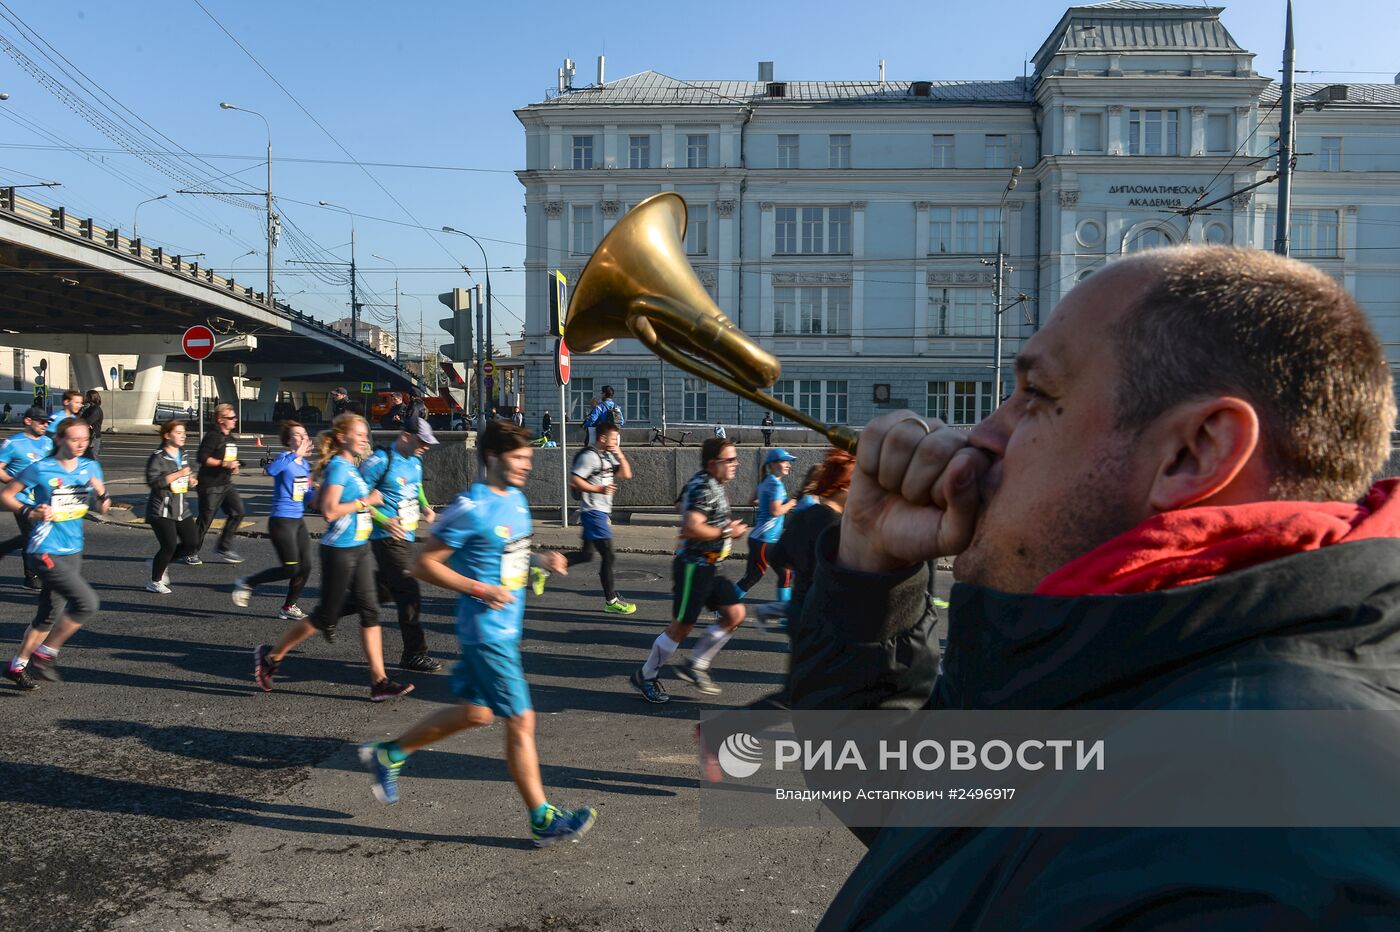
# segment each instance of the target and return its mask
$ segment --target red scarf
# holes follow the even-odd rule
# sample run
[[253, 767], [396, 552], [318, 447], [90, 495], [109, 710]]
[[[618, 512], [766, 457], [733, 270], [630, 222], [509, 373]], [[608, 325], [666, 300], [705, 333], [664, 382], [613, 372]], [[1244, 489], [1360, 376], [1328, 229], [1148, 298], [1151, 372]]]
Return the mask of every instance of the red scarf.
[[1400, 535], [1400, 479], [1388, 479], [1375, 484], [1361, 503], [1272, 501], [1233, 506], [1188, 508], [1159, 514], [1068, 563], [1046, 577], [1036, 589], [1037, 595], [1068, 596], [1140, 593], [1196, 583], [1299, 552], [1317, 550], [1337, 543]]

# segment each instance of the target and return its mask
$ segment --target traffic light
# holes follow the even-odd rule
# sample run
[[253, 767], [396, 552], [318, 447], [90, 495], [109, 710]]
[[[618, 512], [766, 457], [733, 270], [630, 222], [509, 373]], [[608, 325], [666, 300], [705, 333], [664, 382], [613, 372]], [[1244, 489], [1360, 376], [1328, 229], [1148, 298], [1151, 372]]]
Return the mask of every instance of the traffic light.
[[452, 311], [452, 317], [440, 320], [441, 327], [453, 337], [453, 342], [442, 346], [441, 351], [449, 360], [461, 362], [470, 362], [473, 356], [473, 345], [472, 303], [470, 290], [465, 288], [454, 288], [451, 292], [440, 294], [437, 299]]

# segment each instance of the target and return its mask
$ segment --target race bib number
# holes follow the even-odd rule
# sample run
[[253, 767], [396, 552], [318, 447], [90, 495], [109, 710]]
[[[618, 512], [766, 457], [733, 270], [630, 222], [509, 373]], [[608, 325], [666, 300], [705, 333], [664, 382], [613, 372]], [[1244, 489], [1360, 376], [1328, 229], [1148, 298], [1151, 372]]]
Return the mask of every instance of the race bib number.
[[237, 460], [237, 445], [231, 443], [225, 445], [223, 458], [225, 465], [230, 465]]
[[297, 502], [302, 502], [309, 487], [309, 480], [305, 477], [295, 477], [293, 482], [292, 495], [292, 501]]
[[501, 586], [510, 591], [523, 589], [527, 583], [530, 560], [530, 537], [516, 539], [507, 543], [501, 559]]
[[81, 486], [65, 486], [54, 490], [50, 502], [52, 513], [51, 521], [62, 522], [82, 519], [88, 514], [88, 506], [87, 502], [88, 490], [87, 485]]
[[399, 507], [398, 517], [401, 528], [407, 532], [415, 531], [419, 525], [420, 517], [419, 503], [415, 498], [402, 502]]
[[188, 492], [189, 484], [187, 475], [171, 481], [170, 489], [173, 494], [182, 495]]
[[355, 538], [356, 543], [368, 540], [370, 536], [372, 528], [372, 518], [369, 510], [363, 510], [356, 513]]

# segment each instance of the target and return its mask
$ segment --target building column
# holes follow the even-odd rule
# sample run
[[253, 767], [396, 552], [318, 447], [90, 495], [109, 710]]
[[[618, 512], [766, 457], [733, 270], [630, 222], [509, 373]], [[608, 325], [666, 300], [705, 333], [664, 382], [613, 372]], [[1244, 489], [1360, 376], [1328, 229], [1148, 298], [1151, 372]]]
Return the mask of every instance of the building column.
[[1202, 155], [1206, 152], [1205, 129], [1205, 108], [1201, 106], [1191, 106], [1190, 111], [1190, 139], [1188, 153], [1191, 157]]
[[94, 389], [105, 391], [110, 389], [100, 356], [96, 354], [71, 354], [70, 359], [75, 384], [73, 387], [83, 391]]
[[1077, 141], [1077, 119], [1078, 107], [1066, 105], [1063, 109], [1062, 132], [1063, 136], [1058, 150], [1064, 154], [1072, 155], [1076, 153]]
[[715, 299], [721, 308], [743, 330], [742, 317], [743, 309], [738, 306], [736, 281], [738, 273], [735, 252], [736, 240], [736, 199], [722, 195], [715, 203], [715, 212], [717, 224], [717, 243], [718, 275]]
[[1107, 109], [1108, 124], [1107, 129], [1106, 152], [1111, 155], [1123, 155], [1125, 151], [1125, 138], [1123, 110], [1122, 105], [1109, 105]]
[[[774, 322], [773, 311], [773, 292], [771, 264], [768, 269], [759, 275], [759, 328], [755, 338], [761, 343], [771, 348]], [[774, 204], [770, 202], [760, 202], [760, 219], [759, 240], [756, 251], [761, 258], [771, 258], [774, 239]], [[760, 261], [760, 269], [765, 264]]]
[[663, 124], [661, 128], [661, 138], [660, 167], [667, 168], [677, 167], [675, 159], [676, 145], [675, 124]]
[[1343, 259], [1343, 287], [1351, 294], [1355, 295], [1357, 265], [1359, 258], [1356, 253], [1358, 241], [1358, 205], [1346, 205], [1340, 210], [1338, 240], [1338, 253]]
[[[852, 304], [851, 335], [850, 347], [853, 354], [861, 354], [864, 349], [863, 337], [865, 328], [864, 287], [864, 264], [865, 252], [864, 247], [866, 207], [868, 202], [855, 200], [852, 204], [852, 253], [851, 300]], [[881, 351], [878, 343], [875, 351]]]
[[915, 354], [927, 353], [929, 329], [928, 257], [930, 244], [929, 211], [933, 204], [926, 201], [914, 202], [915, 229], [914, 234], [915, 247], [914, 256], [914, 289], [912, 311], [912, 332]]

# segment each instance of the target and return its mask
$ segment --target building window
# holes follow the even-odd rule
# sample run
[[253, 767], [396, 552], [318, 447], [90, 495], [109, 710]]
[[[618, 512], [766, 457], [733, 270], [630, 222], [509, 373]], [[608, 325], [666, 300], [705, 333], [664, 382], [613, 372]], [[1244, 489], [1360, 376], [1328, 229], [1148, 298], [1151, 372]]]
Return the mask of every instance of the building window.
[[1338, 211], [1321, 209], [1293, 210], [1290, 225], [1290, 254], [1297, 257], [1325, 258], [1338, 256]]
[[699, 424], [708, 422], [708, 393], [707, 384], [703, 379], [686, 377], [683, 381], [683, 420], [689, 423]]
[[934, 134], [932, 146], [932, 168], [952, 168], [954, 164], [954, 134]]
[[570, 405], [568, 418], [571, 423], [581, 423], [582, 419], [590, 413], [594, 396], [594, 382], [592, 378], [583, 378], [575, 377], [570, 380], [569, 389]]
[[1218, 245], [1228, 245], [1232, 240], [1232, 235], [1229, 227], [1224, 223], [1216, 221], [1208, 224], [1205, 229], [1205, 239], [1207, 243]]
[[1104, 152], [1103, 124], [1103, 114], [1099, 112], [1082, 112], [1078, 115], [1077, 126], [1077, 152], [1091, 154]]
[[628, 378], [626, 384], [626, 403], [625, 414], [629, 421], [646, 422], [650, 421], [650, 384], [648, 378]]
[[1208, 113], [1206, 117], [1206, 126], [1205, 151], [1210, 154], [1230, 154], [1234, 146], [1231, 128], [1232, 116], [1226, 113]]
[[778, 336], [807, 335], [844, 335], [849, 333], [850, 321], [851, 291], [849, 286], [774, 287], [774, 334]]
[[1338, 172], [1342, 170], [1342, 137], [1336, 136], [1323, 136], [1321, 140], [1319, 171]]
[[705, 168], [709, 166], [708, 149], [709, 136], [704, 134], [688, 134], [687, 139], [687, 168]]
[[795, 169], [799, 167], [799, 136], [795, 134], [779, 134], [777, 138], [777, 145], [776, 168]]
[[851, 136], [847, 134], [829, 134], [829, 168], [836, 169], [847, 169], [851, 167]]
[[629, 136], [629, 169], [645, 169], [650, 168], [650, 136], [645, 134], [635, 134]]
[[573, 135], [572, 165], [573, 169], [591, 169], [593, 165], [594, 140], [592, 135]]
[[848, 382], [844, 380], [809, 380], [781, 379], [773, 386], [773, 394], [779, 400], [814, 418], [829, 423], [841, 424], [848, 422]]
[[994, 208], [962, 207], [953, 208], [938, 207], [929, 209], [930, 237], [929, 254], [959, 253], [964, 254], [995, 253], [997, 246], [998, 222], [998, 210]]
[[571, 253], [578, 255], [587, 255], [592, 253], [595, 244], [594, 237], [593, 210], [592, 205], [574, 205], [571, 210]]
[[928, 331], [931, 336], [990, 336], [995, 334], [995, 317], [993, 295], [990, 287], [955, 287], [949, 288], [931, 289], [930, 297]]
[[991, 381], [929, 381], [927, 386], [926, 415], [954, 426], [973, 426], [990, 415], [993, 409]]
[[1129, 130], [1129, 151], [1131, 155], [1174, 156], [1179, 154], [1178, 110], [1140, 110], [1134, 109], [1130, 111]]
[[686, 250], [688, 255], [705, 255], [708, 251], [708, 205], [696, 205], [689, 207], [688, 212], [686, 238]]
[[1123, 252], [1127, 253], [1174, 245], [1175, 241], [1171, 233], [1164, 229], [1159, 224], [1129, 232], [1124, 238]]
[[1087, 219], [1080, 222], [1076, 229], [1076, 239], [1080, 246], [1091, 248], [1096, 248], [1101, 246], [1104, 240], [1104, 228], [1097, 220]]
[[776, 207], [775, 212], [775, 254], [851, 254], [851, 207]]
[[1008, 137], [1003, 134], [989, 134], [984, 136], [984, 168], [1001, 168], [1008, 167]]

